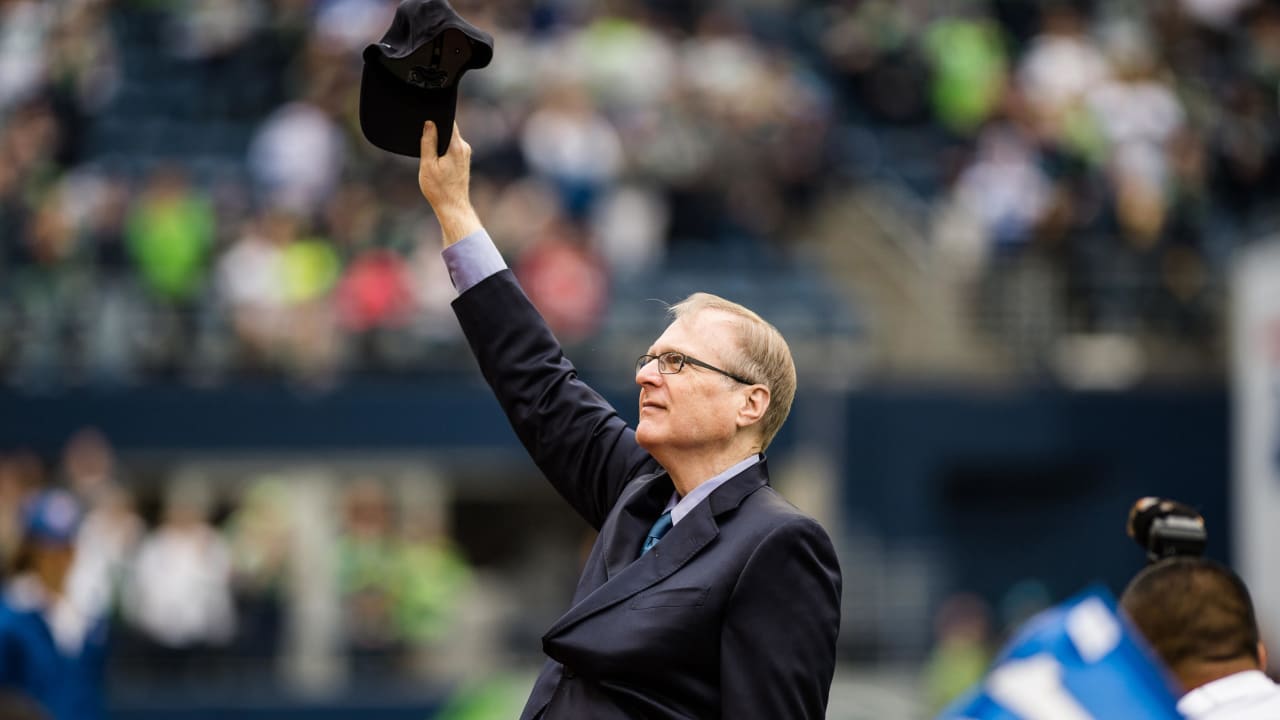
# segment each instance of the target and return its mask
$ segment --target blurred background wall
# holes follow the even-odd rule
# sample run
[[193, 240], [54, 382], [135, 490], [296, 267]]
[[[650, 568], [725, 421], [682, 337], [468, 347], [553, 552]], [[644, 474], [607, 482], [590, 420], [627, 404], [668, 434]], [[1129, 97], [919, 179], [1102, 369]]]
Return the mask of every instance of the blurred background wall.
[[[1261, 0], [1025, 0], [665, 1], [456, 1], [457, 10], [496, 37], [494, 64], [464, 78], [458, 122], [474, 150], [473, 197], [490, 233], [585, 375], [634, 420], [633, 359], [664, 326], [663, 304], [705, 289], [754, 307], [788, 336], [799, 366], [800, 397], [769, 459], [782, 491], [829, 526], [841, 549], [846, 609], [830, 717], [920, 718], [979, 675], [996, 644], [1025, 616], [1097, 580], [1118, 591], [1143, 561], [1121, 533], [1128, 505], [1141, 494], [1170, 495], [1202, 509], [1211, 530], [1210, 556], [1233, 561], [1232, 429], [1228, 371], [1233, 257], [1275, 234], [1280, 182], [1280, 3]], [[436, 225], [415, 184], [415, 162], [370, 147], [357, 128], [360, 51], [384, 32], [396, 4], [387, 0], [0, 0], [0, 509], [4, 548], [22, 497], [44, 483], [68, 484], [88, 505], [79, 583], [113, 615], [112, 717], [513, 717], [539, 660], [540, 634], [568, 603], [587, 530], [536, 476], [481, 382], [454, 322]]]

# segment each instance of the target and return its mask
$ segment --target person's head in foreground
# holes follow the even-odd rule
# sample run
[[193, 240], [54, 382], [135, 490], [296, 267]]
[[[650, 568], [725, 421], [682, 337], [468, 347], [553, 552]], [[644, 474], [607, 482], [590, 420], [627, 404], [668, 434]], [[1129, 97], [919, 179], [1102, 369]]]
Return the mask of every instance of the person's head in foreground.
[[1265, 668], [1267, 651], [1260, 640], [1253, 604], [1245, 584], [1233, 571], [1213, 561], [1198, 557], [1174, 557], [1148, 566], [1132, 580], [1121, 596], [1120, 605], [1187, 692], [1208, 683], [1240, 672]]

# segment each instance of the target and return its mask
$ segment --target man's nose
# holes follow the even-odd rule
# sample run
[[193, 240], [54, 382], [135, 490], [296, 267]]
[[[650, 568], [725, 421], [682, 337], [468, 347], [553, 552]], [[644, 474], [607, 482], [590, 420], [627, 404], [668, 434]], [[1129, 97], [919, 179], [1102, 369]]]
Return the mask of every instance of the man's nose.
[[661, 382], [662, 376], [658, 369], [659, 360], [654, 359], [636, 369], [636, 383], [639, 385], [656, 385]]

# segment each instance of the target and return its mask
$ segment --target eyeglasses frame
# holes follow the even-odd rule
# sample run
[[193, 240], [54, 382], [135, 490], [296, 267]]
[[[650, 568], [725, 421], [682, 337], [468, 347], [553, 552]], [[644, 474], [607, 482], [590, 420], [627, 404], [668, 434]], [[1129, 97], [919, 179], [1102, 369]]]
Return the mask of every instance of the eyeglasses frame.
[[[695, 358], [686, 353], [679, 351], [667, 351], [656, 355], [646, 354], [639, 357], [636, 363], [636, 373], [653, 360], [658, 360], [658, 370], [660, 374], [671, 375], [680, 373], [688, 363], [718, 373], [745, 385], [753, 385], [758, 384], [754, 382]], [[669, 356], [677, 356], [681, 358], [677, 368], [669, 373], [663, 370], [664, 364], [668, 366], [676, 364]]]

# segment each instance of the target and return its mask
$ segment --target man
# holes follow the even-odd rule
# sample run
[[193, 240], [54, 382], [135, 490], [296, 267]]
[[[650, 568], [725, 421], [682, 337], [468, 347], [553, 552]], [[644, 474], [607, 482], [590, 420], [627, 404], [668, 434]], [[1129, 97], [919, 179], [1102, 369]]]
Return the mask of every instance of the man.
[[63, 591], [74, 556], [74, 540], [81, 514], [78, 504], [68, 492], [47, 489], [28, 501], [23, 511], [24, 533], [17, 574], [7, 583], [0, 607], [0, 691], [37, 702], [54, 720], [88, 720], [103, 716], [102, 686], [106, 651], [106, 620], [74, 605]]
[[833, 673], [841, 588], [838, 560], [826, 531], [771, 490], [763, 452], [784, 421], [794, 395], [795, 371], [788, 347], [777, 331], [749, 310], [710, 295], [697, 294], [673, 308], [674, 321], [636, 363], [641, 418], [633, 431], [597, 393], [581, 382], [551, 332], [521, 291], [482, 227], [469, 201], [470, 148], [454, 128], [447, 154], [436, 157], [437, 130], [429, 121], [423, 131], [418, 185], [441, 223], [446, 263], [460, 295], [453, 306], [482, 371], [526, 449], [557, 490], [598, 533], [569, 610], [542, 637], [546, 661], [521, 718], [615, 718], [823, 718]]
[[1151, 564], [1132, 580], [1120, 599], [1123, 608], [1187, 692], [1178, 702], [1178, 711], [1194, 720], [1256, 720], [1280, 718], [1280, 689], [1263, 673], [1268, 655], [1261, 641], [1251, 598], [1242, 580], [1230, 569], [1201, 557], [1174, 557]]

